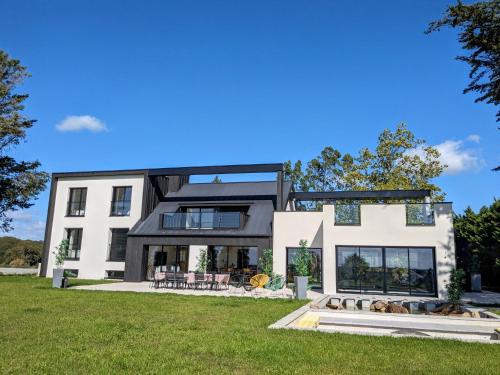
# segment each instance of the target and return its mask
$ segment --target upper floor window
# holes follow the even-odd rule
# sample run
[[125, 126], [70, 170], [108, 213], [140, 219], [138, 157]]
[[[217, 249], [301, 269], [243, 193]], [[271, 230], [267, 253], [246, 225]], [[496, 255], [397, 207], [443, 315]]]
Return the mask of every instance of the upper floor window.
[[410, 203], [406, 205], [406, 221], [407, 225], [422, 225], [422, 226], [435, 224], [434, 219], [434, 208], [432, 203]]
[[127, 240], [128, 228], [112, 228], [111, 231], [111, 237], [108, 261], [125, 261]]
[[123, 187], [113, 187], [113, 193], [111, 205], [111, 216], [130, 216], [132, 187], [130, 186], [125, 186]]
[[335, 204], [335, 225], [361, 225], [361, 221], [360, 204], [356, 203], [350, 204]]
[[86, 199], [87, 193], [87, 188], [69, 188], [69, 198], [67, 207], [67, 211], [66, 216], [85, 216]]
[[68, 249], [66, 255], [66, 260], [80, 260], [80, 256], [83, 228], [66, 228], [65, 233], [65, 239], [68, 240]]

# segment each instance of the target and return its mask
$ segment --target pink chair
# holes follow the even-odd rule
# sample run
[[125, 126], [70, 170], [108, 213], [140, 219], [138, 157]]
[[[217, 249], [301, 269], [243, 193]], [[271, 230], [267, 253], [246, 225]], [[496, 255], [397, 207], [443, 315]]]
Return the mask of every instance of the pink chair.
[[216, 274], [215, 277], [215, 284], [216, 288], [220, 290], [224, 285], [227, 289], [228, 287], [228, 286], [230, 275], [228, 274]]
[[194, 288], [196, 287], [196, 283], [195, 274], [194, 272], [188, 272], [187, 275], [186, 284], [188, 288]]

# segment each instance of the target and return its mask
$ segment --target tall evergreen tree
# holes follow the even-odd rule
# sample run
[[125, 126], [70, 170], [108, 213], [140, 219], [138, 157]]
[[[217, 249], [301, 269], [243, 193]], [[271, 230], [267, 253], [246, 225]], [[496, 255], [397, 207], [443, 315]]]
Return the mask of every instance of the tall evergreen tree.
[[[437, 31], [444, 27], [459, 28], [459, 42], [464, 50], [471, 51], [469, 55], [456, 56], [458, 60], [466, 62], [470, 67], [469, 77], [470, 81], [469, 85], [464, 89], [464, 93], [475, 92], [479, 95], [475, 101], [484, 102], [498, 106], [500, 102], [500, 0], [489, 0], [466, 5], [459, 1], [454, 6], [449, 6], [443, 18], [430, 23], [427, 33]], [[500, 121], [500, 111], [497, 111], [497, 121]]]
[[39, 161], [19, 161], [8, 155], [10, 151], [26, 138], [26, 131], [33, 126], [36, 120], [30, 119], [22, 113], [24, 106], [23, 102], [28, 98], [28, 94], [20, 94], [16, 92], [16, 86], [22, 83], [25, 78], [29, 76], [25, 67], [21, 65], [19, 60], [10, 58], [8, 54], [0, 49], [0, 231], [7, 231], [11, 229], [11, 219], [7, 216], [8, 212], [30, 207], [32, 199], [36, 197], [45, 187], [48, 180], [48, 174], [39, 170], [40, 165]]

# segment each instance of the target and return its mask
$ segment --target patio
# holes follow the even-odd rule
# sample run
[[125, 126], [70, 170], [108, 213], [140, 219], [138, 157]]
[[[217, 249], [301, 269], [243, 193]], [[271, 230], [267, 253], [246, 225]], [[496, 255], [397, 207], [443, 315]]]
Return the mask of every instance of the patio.
[[[229, 289], [219, 290], [204, 289], [178, 288], [152, 288], [150, 282], [145, 281], [143, 282], [120, 282], [104, 284], [86, 285], [71, 287], [71, 289], [121, 292], [156, 293], [166, 293], [183, 295], [204, 296], [233, 297], [269, 298], [293, 298], [293, 294], [292, 290], [284, 287], [283, 292], [276, 293], [271, 290], [263, 288], [257, 288], [251, 291], [248, 291], [241, 287], [235, 287], [230, 284]], [[307, 295], [309, 299], [313, 300], [321, 296], [321, 293], [309, 290]]]

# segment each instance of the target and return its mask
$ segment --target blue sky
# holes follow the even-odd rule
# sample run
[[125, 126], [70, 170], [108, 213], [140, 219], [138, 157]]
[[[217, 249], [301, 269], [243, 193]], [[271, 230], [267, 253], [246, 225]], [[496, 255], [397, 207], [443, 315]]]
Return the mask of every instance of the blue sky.
[[[20, 89], [30, 94], [26, 112], [38, 121], [23, 144], [15, 152], [16, 157], [40, 160], [48, 172], [64, 171], [269, 162], [313, 158], [326, 146], [330, 145], [344, 152], [355, 152], [362, 147], [374, 147], [379, 132], [405, 121], [418, 137], [440, 147], [446, 160], [453, 167], [437, 180], [458, 212], [468, 205], [476, 209], [491, 202], [498, 193], [500, 175], [489, 170], [500, 163], [494, 107], [474, 103], [474, 95], [461, 94], [467, 83], [468, 66], [453, 59], [461, 52], [454, 31], [447, 30], [431, 35], [423, 33], [429, 21], [439, 17], [451, 1], [234, 1], [21, 1], [3, 4], [0, 47], [27, 66], [32, 76]], [[48, 197], [45, 191], [31, 209], [13, 214], [16, 230], [10, 234], [25, 238], [42, 238]]]

